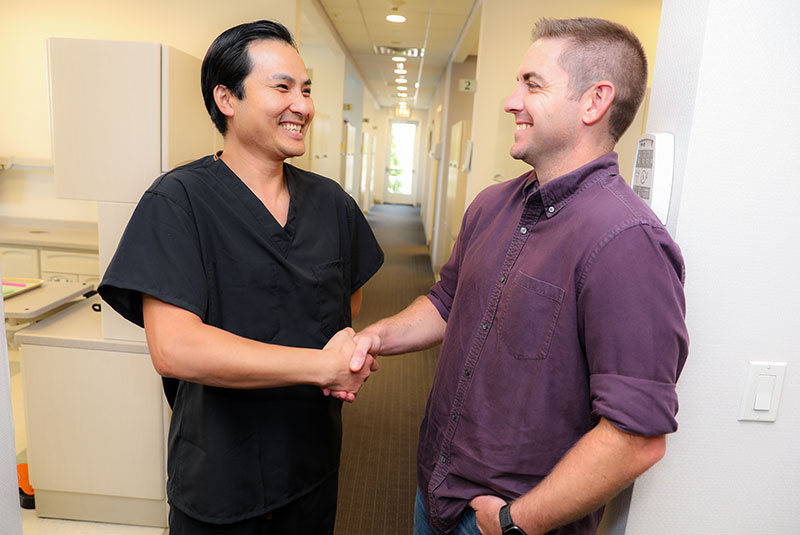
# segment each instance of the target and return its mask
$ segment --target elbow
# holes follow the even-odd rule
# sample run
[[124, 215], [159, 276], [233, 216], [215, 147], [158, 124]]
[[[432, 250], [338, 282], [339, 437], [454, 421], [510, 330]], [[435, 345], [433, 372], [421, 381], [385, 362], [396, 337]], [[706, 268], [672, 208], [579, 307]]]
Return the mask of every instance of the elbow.
[[638, 463], [641, 468], [641, 474], [660, 461], [664, 456], [666, 452], [666, 438], [663, 436], [657, 436], [653, 437], [644, 437], [637, 453]]
[[176, 345], [171, 343], [169, 337], [165, 341], [164, 337], [147, 336], [148, 348], [153, 366], [155, 370], [160, 376], [168, 378], [173, 378], [177, 377], [174, 368], [174, 351], [171, 346]]

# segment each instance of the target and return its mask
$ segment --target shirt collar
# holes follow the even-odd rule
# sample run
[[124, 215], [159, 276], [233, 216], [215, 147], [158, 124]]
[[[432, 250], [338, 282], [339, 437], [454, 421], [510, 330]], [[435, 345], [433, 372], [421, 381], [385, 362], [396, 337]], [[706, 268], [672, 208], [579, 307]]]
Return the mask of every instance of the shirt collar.
[[619, 174], [617, 153], [610, 152], [570, 172], [551, 180], [540, 186], [532, 170], [525, 184], [526, 197], [538, 190], [541, 195], [546, 217], [553, 217], [570, 201], [574, 194], [591, 185], [602, 178]]

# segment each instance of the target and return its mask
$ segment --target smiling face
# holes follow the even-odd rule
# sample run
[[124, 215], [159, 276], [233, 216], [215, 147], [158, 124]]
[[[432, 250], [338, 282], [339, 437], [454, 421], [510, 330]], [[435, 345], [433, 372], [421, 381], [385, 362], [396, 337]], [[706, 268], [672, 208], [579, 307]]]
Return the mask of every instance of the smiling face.
[[510, 150], [511, 156], [524, 161], [538, 170], [555, 166], [559, 167], [570, 160], [581, 136], [581, 122], [580, 101], [571, 96], [568, 73], [557, 62], [565, 43], [563, 39], [539, 39], [529, 47], [519, 68], [516, 88], [508, 98], [504, 109], [515, 116], [516, 127], [514, 143]]
[[294, 48], [285, 42], [276, 40], [258, 40], [247, 46], [252, 69], [244, 80], [244, 90], [241, 100], [230, 94], [231, 113], [228, 117], [228, 130], [225, 136], [226, 143], [237, 143], [248, 151], [271, 161], [282, 161], [287, 158], [302, 155], [305, 151], [305, 136], [315, 112], [311, 95], [311, 83], [302, 60]]

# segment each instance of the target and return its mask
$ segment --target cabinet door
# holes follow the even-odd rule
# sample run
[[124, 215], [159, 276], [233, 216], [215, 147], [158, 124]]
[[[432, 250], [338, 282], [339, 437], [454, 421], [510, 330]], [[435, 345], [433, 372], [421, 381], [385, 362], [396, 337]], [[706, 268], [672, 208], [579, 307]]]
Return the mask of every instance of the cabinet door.
[[0, 273], [5, 277], [40, 278], [39, 255], [39, 251], [33, 248], [17, 247], [0, 247]]
[[51, 38], [48, 42], [48, 60], [51, 106], [51, 127], [57, 196], [61, 198], [126, 202], [137, 202], [145, 190], [160, 173], [161, 140], [160, 131], [161, 55], [160, 44], [79, 39]]
[[161, 382], [147, 354], [22, 344], [20, 354], [24, 392], [31, 482], [36, 489], [158, 500], [164, 498], [165, 486], [164, 449], [165, 445]]

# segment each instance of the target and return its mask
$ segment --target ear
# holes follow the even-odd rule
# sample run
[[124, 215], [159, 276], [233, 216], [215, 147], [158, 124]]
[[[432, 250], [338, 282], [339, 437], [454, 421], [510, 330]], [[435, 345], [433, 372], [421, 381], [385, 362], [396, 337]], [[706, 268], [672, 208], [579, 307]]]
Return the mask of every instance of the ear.
[[585, 125], [590, 126], [595, 124], [602, 120], [609, 110], [615, 96], [615, 89], [613, 83], [607, 80], [603, 80], [595, 83], [592, 87], [585, 92], [581, 98], [581, 102], [582, 120]]
[[213, 94], [215, 102], [222, 114], [228, 117], [233, 117], [235, 114], [235, 106], [234, 101], [238, 100], [231, 92], [228, 88], [223, 85], [217, 85], [214, 89]]

